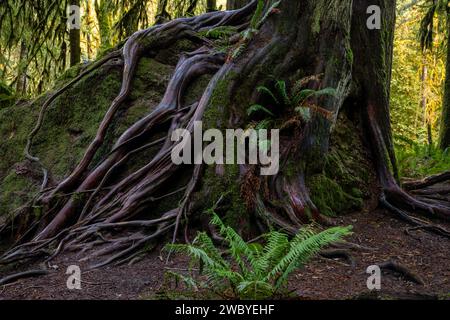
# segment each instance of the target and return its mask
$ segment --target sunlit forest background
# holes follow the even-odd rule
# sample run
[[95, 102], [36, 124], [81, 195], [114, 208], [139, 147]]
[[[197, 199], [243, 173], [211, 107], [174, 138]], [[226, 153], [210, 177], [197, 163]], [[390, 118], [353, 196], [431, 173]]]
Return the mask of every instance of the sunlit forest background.
[[[37, 97], [65, 78], [67, 74], [96, 59], [138, 30], [169, 19], [198, 14], [213, 10], [226, 10], [226, 0], [91, 0], [4, 0], [0, 10], [0, 107]], [[391, 90], [392, 123], [397, 154], [401, 174], [406, 177], [416, 177], [440, 172], [450, 167], [449, 151], [438, 147], [447, 63], [448, 21], [447, 8], [440, 7], [442, 2], [448, 5], [447, 1], [435, 0], [398, 0], [397, 17]], [[67, 7], [71, 4], [79, 4], [81, 8], [81, 29], [79, 37], [80, 56], [81, 64], [71, 64], [70, 48], [73, 39], [67, 27]]]

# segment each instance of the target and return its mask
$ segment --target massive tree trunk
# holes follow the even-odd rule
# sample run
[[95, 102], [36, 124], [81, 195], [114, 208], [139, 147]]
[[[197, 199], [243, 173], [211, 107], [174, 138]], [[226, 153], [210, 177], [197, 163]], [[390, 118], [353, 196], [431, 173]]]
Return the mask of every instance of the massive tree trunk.
[[[345, 171], [345, 166], [357, 161], [359, 167], [367, 160], [378, 178], [380, 203], [402, 218], [417, 226], [448, 235], [447, 231], [410, 216], [407, 211], [448, 220], [450, 212], [449, 202], [415, 197], [399, 188], [390, 126], [389, 103], [395, 5], [392, 0], [283, 0], [275, 7], [275, 0], [264, 3], [264, 13], [252, 19], [257, 5], [257, 0], [239, 10], [208, 13], [199, 17], [179, 19], [138, 32], [121, 48], [94, 64], [86, 73], [99, 68], [112, 59], [122, 59], [124, 63], [122, 88], [99, 126], [97, 134], [77, 166], [67, 178], [52, 187], [44, 178], [43, 191], [36, 202], [45, 209], [44, 217], [33, 222], [29, 230], [21, 235], [21, 244], [5, 254], [2, 259], [4, 263], [48, 253], [47, 248], [54, 246], [55, 254], [64, 249], [74, 249], [87, 244], [91, 247], [102, 242], [102, 233], [122, 234], [117, 239], [108, 239], [107, 246], [89, 257], [119, 251], [96, 267], [127, 259], [148, 243], [170, 232], [175, 242], [183, 229], [188, 238], [188, 227], [206, 217], [200, 213], [218, 203], [217, 210], [258, 227], [263, 231], [268, 227], [277, 227], [293, 234], [306, 222], [330, 223], [321, 208], [313, 199], [311, 179], [324, 173], [327, 163], [338, 161], [339, 171]], [[310, 117], [299, 116], [294, 106], [281, 108], [280, 102], [271, 126], [280, 129], [280, 171], [272, 176], [260, 176], [256, 165], [175, 165], [170, 158], [176, 143], [170, 139], [176, 129], [194, 130], [195, 121], [203, 120], [204, 129], [248, 128], [255, 121], [247, 113], [248, 106], [256, 103], [265, 104], [269, 99], [256, 87], [280, 88], [284, 82], [287, 92], [334, 88], [337, 94], [311, 98], [299, 107], [308, 110]], [[181, 56], [162, 101], [157, 108], [126, 130], [102, 161], [95, 160], [114, 116], [127, 99], [138, 62], [142, 55], [153, 56], [179, 39], [191, 39], [198, 49]], [[251, 20], [251, 32], [229, 38], [232, 44], [226, 55], [211, 42], [197, 36], [199, 32], [222, 26], [233, 26], [239, 31], [248, 26]], [[329, 159], [331, 139], [343, 121], [347, 123], [355, 142], [339, 151], [339, 156]], [[208, 74], [212, 76], [200, 100], [188, 105], [183, 98], [192, 80]], [[124, 177], [118, 174], [131, 157], [151, 147], [158, 147], [158, 151], [137, 170]], [[41, 126], [43, 115], [50, 103], [86, 74], [84, 73], [50, 97], [44, 105], [37, 126], [31, 133], [26, 150], [28, 160], [40, 163], [39, 159], [31, 154], [33, 138]], [[380, 30], [367, 28], [367, 7], [374, 4], [380, 6], [383, 18]], [[151, 209], [162, 199], [181, 192], [178, 204], [171, 202], [166, 212], [155, 216]], [[358, 147], [367, 159], [342, 161], [343, 154], [351, 152]], [[408, 188], [417, 191], [420, 187], [441, 181], [449, 176], [438, 176], [419, 185], [411, 183]], [[11, 232], [21, 219], [19, 214], [2, 231]], [[190, 179], [181, 190], [174, 182], [187, 175]], [[321, 188], [333, 193], [326, 181]], [[358, 145], [359, 136], [366, 143]]]
[[[70, 53], [70, 66], [72, 66], [76, 65], [80, 63], [81, 57], [81, 32], [80, 28], [77, 28], [71, 27], [69, 31]], [[71, 0], [70, 5], [76, 6], [80, 7], [80, 0]]]

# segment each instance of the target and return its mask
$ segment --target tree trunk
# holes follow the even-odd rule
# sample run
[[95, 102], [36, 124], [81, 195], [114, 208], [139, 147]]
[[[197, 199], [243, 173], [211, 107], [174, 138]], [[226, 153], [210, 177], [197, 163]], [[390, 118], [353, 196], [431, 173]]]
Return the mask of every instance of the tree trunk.
[[186, 16], [194, 16], [195, 14], [195, 10], [197, 6], [198, 2], [198, 0], [190, 0], [189, 5], [186, 11]]
[[424, 52], [422, 69], [421, 74], [421, 98], [420, 105], [424, 120], [425, 128], [426, 126], [427, 138], [428, 145], [430, 152], [433, 145], [432, 126], [427, 110], [427, 94], [426, 96], [427, 88], [427, 83], [426, 83], [428, 76], [428, 70], [426, 57]]
[[[199, 17], [179, 19], [138, 32], [129, 39], [122, 49], [99, 61], [92, 70], [119, 56], [123, 59], [123, 86], [99, 126], [97, 134], [77, 166], [67, 178], [41, 195], [37, 202], [49, 211], [34, 229], [35, 237], [29, 242], [6, 253], [0, 262], [9, 262], [40, 254], [43, 248], [58, 242], [57, 251], [80, 247], [80, 242], [94, 245], [103, 231], [109, 233], [108, 250], [120, 251], [96, 267], [123, 260], [152, 241], [171, 231], [173, 241], [178, 240], [180, 227], [183, 223], [187, 240], [189, 221], [205, 219], [201, 212], [213, 207], [222, 215], [229, 216], [238, 225], [257, 228], [263, 231], [275, 227], [295, 235], [303, 224], [312, 222], [329, 223], [328, 219], [313, 199], [311, 178], [326, 174], [329, 161], [340, 161], [332, 170], [346, 171], [347, 180], [354, 174], [344, 169], [356, 161], [358, 166], [369, 163], [362, 182], [367, 183], [369, 171], [374, 171], [378, 179], [381, 205], [413, 224], [448, 235], [447, 231], [423, 224], [423, 220], [411, 218], [407, 212], [446, 219], [450, 218], [449, 202], [420, 200], [399, 188], [390, 122], [389, 102], [395, 14], [395, 0], [284, 0], [274, 9], [275, 1], [266, 1], [263, 14], [253, 17], [257, 0], [239, 10], [208, 13]], [[170, 139], [177, 128], [193, 132], [196, 121], [203, 120], [203, 129], [249, 128], [255, 121], [248, 113], [249, 106], [270, 101], [258, 87], [262, 86], [283, 92], [283, 98], [273, 100], [274, 110], [273, 129], [279, 128], [280, 144], [280, 170], [271, 176], [259, 175], [258, 165], [239, 164], [229, 165], [216, 164], [176, 165], [171, 159], [171, 154], [178, 145]], [[104, 141], [106, 133], [122, 104], [126, 103], [140, 57], [144, 54], [153, 57], [173, 43], [184, 39], [191, 39], [198, 45], [197, 50], [181, 55], [160, 104], [150, 113], [127, 129], [99, 163], [93, 161]], [[238, 29], [249, 24], [252, 18], [253, 30], [236, 39], [226, 55], [212, 48], [209, 40], [204, 43], [195, 34], [212, 28], [231, 26]], [[168, 211], [155, 217], [149, 215], [161, 196], [181, 192], [174, 189], [173, 179], [178, 180], [183, 174], [190, 178], [178, 200], [167, 203]], [[338, 158], [348, 155], [347, 162], [330, 157], [333, 133], [340, 131], [341, 119], [349, 123], [350, 145], [343, 146]], [[133, 173], [122, 176], [117, 172], [137, 153], [156, 144], [158, 151]], [[184, 99], [191, 81], [207, 74], [213, 75], [198, 101], [188, 106]], [[313, 97], [295, 106], [288, 103], [294, 99], [291, 94], [334, 87], [336, 94]], [[369, 5], [378, 5], [382, 14], [381, 30], [367, 28]], [[111, 240], [110, 233], [117, 229], [133, 232], [133, 236]], [[343, 193], [331, 187], [332, 177], [318, 185], [327, 193]], [[39, 123], [29, 138], [25, 152], [29, 160], [40, 162], [29, 153], [33, 137], [39, 129]], [[41, 112], [67, 88], [63, 88], [50, 97]], [[448, 176], [439, 176], [422, 183], [432, 184]], [[61, 201], [61, 194], [69, 196]], [[360, 148], [359, 156], [353, 152]], [[136, 232], [136, 227], [146, 233]], [[139, 214], [141, 220], [133, 220]]]
[[95, 10], [99, 28], [101, 47], [100, 45], [101, 50], [107, 49], [107, 48], [111, 47], [111, 27], [109, 2], [102, 0], [103, 1], [95, 0]]
[[[80, 63], [81, 57], [81, 30], [78, 28], [71, 27], [69, 31], [70, 53], [70, 66], [74, 66]], [[69, 5], [72, 5], [80, 7], [80, 0], [71, 0]]]
[[217, 10], [217, 1], [215, 0], [207, 0], [207, 6], [206, 11], [208, 12], [212, 12]]
[[18, 68], [18, 71], [16, 87], [16, 93], [19, 95], [25, 95], [27, 90], [27, 69], [26, 67], [28, 51], [25, 41], [21, 41], [20, 52], [20, 56]]
[[155, 19], [155, 24], [162, 24], [170, 20], [171, 18], [168, 12], [167, 11], [168, 0], [159, 0], [158, 2], [157, 13]]
[[[444, 94], [442, 108], [442, 117], [441, 121], [440, 132], [439, 145], [442, 150], [444, 150], [450, 147], [450, 37], [448, 37], [447, 50], [446, 71], [446, 75], [444, 89]], [[450, 18], [447, 18], [447, 35], [450, 31]]]
[[238, 9], [243, 7], [252, 1], [250, 0], [227, 0], [227, 10], [233, 10]]

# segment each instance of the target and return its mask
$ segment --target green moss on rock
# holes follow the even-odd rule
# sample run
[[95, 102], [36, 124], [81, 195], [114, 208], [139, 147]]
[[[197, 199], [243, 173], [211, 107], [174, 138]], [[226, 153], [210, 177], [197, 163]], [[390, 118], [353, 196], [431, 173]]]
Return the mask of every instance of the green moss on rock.
[[18, 174], [15, 170], [11, 170], [11, 171], [3, 180], [0, 185], [0, 216], [10, 214], [16, 209], [20, 207], [24, 204], [31, 200], [34, 194], [39, 190], [35, 182], [28, 177], [24, 175]]
[[[114, 61], [105, 65], [80, 81], [56, 99], [48, 109], [45, 115], [43, 126], [34, 139], [31, 152], [39, 157], [54, 179], [60, 180], [72, 171], [84, 154], [86, 148], [95, 137], [98, 127], [111, 103], [120, 90], [122, 78], [122, 66]], [[41, 176], [37, 179], [16, 175], [12, 169], [14, 165], [24, 160], [23, 152], [29, 133], [35, 125], [41, 106], [49, 94], [40, 97], [33, 103], [25, 103], [0, 110], [0, 215], [10, 212], [26, 203], [33, 194], [39, 187]], [[163, 95], [168, 81], [173, 70], [173, 66], [165, 65], [150, 58], [143, 58], [139, 64], [130, 97], [118, 113], [108, 133], [104, 144], [93, 161], [93, 166], [104, 158], [117, 138], [131, 125], [139, 119], [148, 114], [157, 104]], [[79, 68], [70, 70], [63, 76], [61, 81], [71, 79], [78, 74]]]

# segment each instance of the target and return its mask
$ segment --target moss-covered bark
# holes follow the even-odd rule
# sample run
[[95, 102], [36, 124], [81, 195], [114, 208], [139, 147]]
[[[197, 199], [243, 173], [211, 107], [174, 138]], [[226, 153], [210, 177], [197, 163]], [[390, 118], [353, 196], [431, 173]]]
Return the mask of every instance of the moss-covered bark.
[[[439, 143], [440, 148], [443, 150], [450, 148], [450, 45], [450, 38], [449, 36], [447, 46], [446, 75], [444, 87], [444, 94], [442, 106], [442, 114], [440, 130]], [[450, 19], [447, 19], [447, 30], [450, 30]]]

